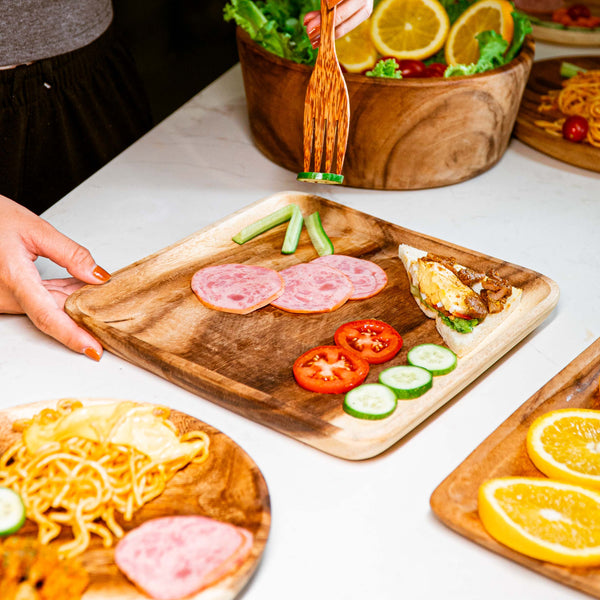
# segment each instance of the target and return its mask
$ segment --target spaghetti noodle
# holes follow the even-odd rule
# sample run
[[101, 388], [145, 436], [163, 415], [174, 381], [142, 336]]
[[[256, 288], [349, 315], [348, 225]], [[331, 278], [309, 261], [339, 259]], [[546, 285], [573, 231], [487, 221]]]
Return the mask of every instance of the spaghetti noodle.
[[[73, 539], [60, 545], [57, 550], [61, 556], [70, 557], [80, 554], [88, 547], [91, 534], [100, 536], [105, 547], [111, 546], [115, 538], [121, 538], [124, 532], [118, 521], [119, 514], [125, 522], [130, 520], [136, 510], [163, 492], [169, 480], [181, 469], [191, 462], [200, 463], [208, 458], [209, 438], [203, 431], [192, 431], [181, 435], [168, 419], [169, 409], [126, 403], [103, 405], [102, 413], [85, 413], [90, 408], [77, 401], [61, 400], [56, 410], [46, 409], [29, 421], [15, 423], [13, 428], [24, 433], [0, 458], [0, 484], [12, 488], [21, 495], [29, 518], [39, 524], [38, 541], [45, 545], [58, 536], [64, 526], [72, 527]], [[150, 435], [156, 441], [154, 450], [140, 435]], [[144, 427], [147, 433], [137, 431]]]
[[584, 141], [595, 147], [600, 147], [600, 70], [590, 70], [580, 73], [563, 82], [562, 89], [549, 91], [547, 95], [542, 96], [538, 111], [555, 115], [560, 114], [558, 118], [551, 120], [539, 120], [533, 121], [536, 125], [544, 129], [550, 134], [558, 137], [562, 137], [562, 128], [567, 117], [574, 115], [580, 115], [588, 121], [588, 132]]

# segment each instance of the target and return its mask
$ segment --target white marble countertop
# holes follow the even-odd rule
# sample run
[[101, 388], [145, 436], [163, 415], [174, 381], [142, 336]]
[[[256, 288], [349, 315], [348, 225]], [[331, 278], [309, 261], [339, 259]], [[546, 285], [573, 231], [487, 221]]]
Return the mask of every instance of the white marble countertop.
[[[571, 599], [585, 596], [488, 551], [450, 531], [435, 518], [429, 507], [429, 497], [437, 485], [497, 426], [600, 335], [600, 312], [595, 306], [600, 296], [600, 175], [558, 162], [513, 139], [501, 161], [488, 172], [461, 184], [433, 190], [386, 192], [324, 186], [317, 190], [321, 195], [400, 225], [531, 268], [554, 279], [562, 289], [558, 306], [542, 325], [464, 391], [382, 456], [359, 463], [334, 458], [195, 396], [106, 352], [99, 364], [69, 351], [37, 331], [23, 316], [0, 316], [0, 407], [68, 396], [125, 398], [166, 404], [194, 415], [227, 433], [253, 457], [266, 478], [272, 501], [272, 530], [260, 568], [240, 596], [246, 600], [304, 600], [308, 598], [351, 600], [443, 599]], [[160, 249], [269, 194], [290, 189], [306, 191], [307, 185], [295, 182], [295, 175], [269, 162], [252, 144], [248, 127], [240, 69], [237, 65], [43, 215], [63, 232], [88, 247], [102, 267], [113, 271]], [[598, 54], [600, 49], [561, 48], [538, 43], [536, 59], [555, 55]], [[39, 261], [44, 277], [61, 276], [63, 271], [45, 261]]]

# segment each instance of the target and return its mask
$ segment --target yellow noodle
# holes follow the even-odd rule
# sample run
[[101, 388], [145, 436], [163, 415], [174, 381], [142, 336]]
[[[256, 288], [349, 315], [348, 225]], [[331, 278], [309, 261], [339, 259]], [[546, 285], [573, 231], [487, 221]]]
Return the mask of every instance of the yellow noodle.
[[[114, 538], [122, 538], [123, 530], [116, 520], [118, 514], [126, 521], [131, 520], [135, 511], [152, 499], [160, 495], [176, 472], [190, 463], [200, 463], [208, 458], [209, 438], [203, 431], [194, 431], [179, 435], [176, 427], [168, 420], [169, 410], [162, 407], [153, 414], [177, 434], [180, 444], [189, 443], [189, 452], [182, 458], [165, 462], [154, 460], [135, 447], [96, 441], [75, 437], [46, 444], [31, 456], [22, 438], [11, 446], [0, 456], [0, 485], [11, 487], [21, 495], [27, 511], [27, 516], [38, 524], [38, 541], [46, 545], [59, 536], [64, 525], [71, 528], [74, 538], [60, 545], [57, 550], [61, 556], [74, 556], [82, 553], [89, 546], [91, 534], [99, 536], [105, 548], [113, 544]], [[15, 423], [14, 429], [24, 432], [32, 422], [49, 424], [82, 406], [80, 402], [69, 400], [59, 402], [56, 409], [45, 409], [31, 420], [21, 420]]]
[[[579, 115], [584, 117], [588, 122], [588, 133], [583, 141], [600, 148], [600, 70], [589, 70], [579, 73], [573, 77], [564, 81], [560, 90], [552, 90], [541, 98], [538, 111], [544, 113], [559, 112], [566, 116]], [[550, 134], [557, 137], [562, 136], [562, 127], [565, 121], [565, 116], [551, 121], [537, 120], [533, 123]]]

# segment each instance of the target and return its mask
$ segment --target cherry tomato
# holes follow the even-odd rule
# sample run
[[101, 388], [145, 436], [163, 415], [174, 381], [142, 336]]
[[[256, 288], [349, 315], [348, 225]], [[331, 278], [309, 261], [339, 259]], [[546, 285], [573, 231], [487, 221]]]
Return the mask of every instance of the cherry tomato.
[[587, 120], [583, 117], [579, 115], [571, 115], [565, 121], [562, 130], [563, 137], [569, 141], [578, 142], [582, 141], [587, 135], [589, 127]]
[[443, 77], [446, 69], [447, 69], [447, 65], [443, 63], [431, 63], [426, 69], [424, 75], [426, 77]]
[[369, 373], [369, 363], [356, 353], [337, 346], [318, 346], [306, 352], [296, 359], [293, 366], [293, 374], [298, 384], [307, 390], [320, 393], [344, 393], [357, 386], [363, 382]]
[[379, 364], [387, 361], [394, 357], [402, 348], [403, 340], [399, 333], [391, 326], [384, 322], [373, 319], [366, 319], [346, 323], [339, 327], [334, 334], [335, 343], [341, 347], [357, 353], [370, 364]]
[[591, 15], [590, 9], [584, 4], [575, 4], [567, 8], [567, 14], [571, 19], [576, 20], [580, 18], [588, 19]]
[[426, 66], [422, 61], [414, 59], [403, 59], [397, 61], [402, 75], [402, 77], [421, 77], [426, 70]]

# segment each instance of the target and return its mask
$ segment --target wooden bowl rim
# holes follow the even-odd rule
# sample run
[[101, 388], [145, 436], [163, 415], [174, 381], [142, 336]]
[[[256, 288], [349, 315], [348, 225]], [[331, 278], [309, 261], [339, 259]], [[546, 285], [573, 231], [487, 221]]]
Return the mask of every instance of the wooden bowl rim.
[[[368, 82], [373, 85], [402, 86], [416, 86], [427, 87], [443, 85], [458, 85], [462, 82], [492, 78], [496, 75], [516, 68], [526, 62], [533, 64], [535, 49], [535, 42], [532, 35], [528, 34], [519, 53], [511, 62], [495, 69], [474, 75], [457, 76], [450, 78], [410, 78], [398, 79], [367, 77], [358, 73], [343, 73], [347, 82]], [[236, 35], [239, 41], [250, 46], [267, 60], [289, 69], [296, 70], [307, 74], [312, 72], [312, 66], [307, 64], [299, 63], [281, 57], [271, 52], [252, 39], [247, 32], [238, 26], [236, 30]]]

